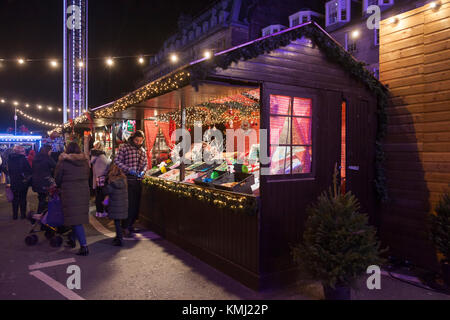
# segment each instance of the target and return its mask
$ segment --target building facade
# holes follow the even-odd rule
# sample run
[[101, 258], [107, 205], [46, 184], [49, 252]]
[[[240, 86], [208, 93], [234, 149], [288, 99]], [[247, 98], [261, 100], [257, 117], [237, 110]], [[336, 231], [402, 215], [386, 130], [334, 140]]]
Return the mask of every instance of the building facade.
[[[376, 21], [370, 17], [376, 12], [367, 8], [374, 5], [380, 7], [381, 21], [390, 19], [402, 13], [421, 7], [427, 3], [433, 1], [417, 0], [334, 0], [325, 2], [325, 27], [327, 32], [358, 60], [367, 64], [367, 68], [379, 79], [379, 60], [380, 35], [379, 28], [371, 28]], [[397, 22], [394, 18], [392, 24]]]
[[[221, 0], [214, 3], [202, 13], [193, 18], [185, 16], [181, 16], [178, 22], [178, 32], [166, 40], [163, 46], [155, 56], [151, 57], [150, 62], [141, 85], [156, 79], [185, 64], [205, 57], [205, 54], [213, 54], [261, 37], [265, 28], [269, 31], [265, 35], [277, 32], [289, 26], [293, 21], [296, 25], [305, 21], [322, 19], [324, 1], [286, 0]], [[303, 11], [304, 15], [289, 18], [293, 14]]]

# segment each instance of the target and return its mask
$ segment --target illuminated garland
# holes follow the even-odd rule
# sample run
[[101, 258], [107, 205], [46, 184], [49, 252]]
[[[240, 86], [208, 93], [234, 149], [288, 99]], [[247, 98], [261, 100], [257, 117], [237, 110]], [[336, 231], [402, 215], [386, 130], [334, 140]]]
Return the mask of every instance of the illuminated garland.
[[65, 123], [64, 125], [64, 129], [67, 131], [68, 129], [72, 127], [72, 125], [83, 123], [89, 120], [86, 114], [84, 114], [82, 115], [77, 117], [71, 121]]
[[94, 112], [95, 118], [111, 117], [114, 113], [122, 111], [133, 105], [137, 104], [154, 97], [159, 96], [187, 85], [190, 81], [190, 73], [185, 71], [181, 71], [170, 76], [162, 80], [153, 82], [125, 96], [114, 102], [112, 106]]
[[182, 184], [177, 182], [173, 182], [157, 178], [150, 177], [144, 179], [144, 185], [177, 194], [181, 198], [193, 198], [219, 208], [225, 208], [237, 212], [244, 212], [251, 215], [256, 213], [258, 207], [256, 198], [251, 196], [245, 196], [223, 192], [218, 190], [213, 190], [202, 187], [198, 187], [194, 185]]
[[22, 116], [30, 120], [46, 126], [53, 127], [63, 127], [61, 126], [63, 125], [54, 123], [43, 121], [41, 119], [35, 118], [31, 116], [28, 115], [19, 109], [17, 109], [17, 112]]
[[[186, 108], [186, 124], [188, 127], [194, 125], [195, 121], [200, 121], [205, 125], [211, 125], [227, 123], [231, 121], [243, 121], [241, 120], [256, 121], [259, 119], [259, 104], [255, 103], [252, 105], [244, 105], [238, 102], [226, 102], [222, 103], [204, 103], [197, 106]], [[169, 113], [158, 115], [156, 120], [163, 122], [167, 122], [171, 119], [176, 122], [180, 127], [181, 123], [181, 111], [175, 111]]]

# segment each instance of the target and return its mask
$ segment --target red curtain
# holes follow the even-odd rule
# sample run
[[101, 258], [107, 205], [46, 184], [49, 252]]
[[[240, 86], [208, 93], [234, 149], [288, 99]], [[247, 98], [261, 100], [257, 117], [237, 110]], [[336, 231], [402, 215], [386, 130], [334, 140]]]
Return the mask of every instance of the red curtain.
[[176, 130], [176, 124], [174, 120], [170, 117], [169, 124], [169, 137], [171, 137], [173, 132]]
[[162, 132], [166, 141], [166, 143], [169, 147], [171, 149], [173, 148], [173, 144], [171, 140], [171, 137], [170, 126], [169, 122], [159, 122], [158, 124], [161, 129]]
[[151, 167], [152, 155], [152, 150], [155, 143], [157, 134], [158, 134], [158, 127], [155, 123], [154, 121], [145, 120], [144, 123], [146, 139], [146, 143], [148, 162], [148, 166]]

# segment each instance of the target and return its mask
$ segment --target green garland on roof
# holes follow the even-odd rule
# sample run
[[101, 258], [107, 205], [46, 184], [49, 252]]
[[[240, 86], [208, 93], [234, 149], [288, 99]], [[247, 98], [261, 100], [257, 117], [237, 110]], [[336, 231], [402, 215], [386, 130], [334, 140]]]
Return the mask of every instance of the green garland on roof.
[[246, 213], [253, 216], [257, 211], [258, 205], [255, 197], [229, 193], [218, 190], [209, 189], [192, 185], [169, 181], [163, 179], [151, 177], [146, 177], [143, 182], [145, 186], [161, 189], [175, 194], [181, 198], [193, 198], [210, 205], [220, 208], [224, 208], [239, 213]]
[[[235, 117], [228, 112], [233, 109], [233, 112], [239, 111], [239, 116], [242, 118], [249, 119], [253, 118], [253, 114], [259, 111], [259, 104], [255, 102], [253, 105], [245, 105], [241, 103], [233, 101], [229, 102], [219, 103], [203, 103], [196, 106], [188, 107], [186, 109], [186, 125], [189, 127], [193, 125], [195, 121], [201, 121], [203, 124], [208, 125], [221, 124], [233, 119]], [[172, 120], [179, 125], [181, 124], [181, 111], [175, 111], [169, 113], [161, 114], [156, 117], [157, 121], [167, 122]]]
[[370, 91], [374, 93], [377, 97], [377, 110], [378, 124], [376, 140], [375, 181], [375, 188], [379, 199], [383, 202], [387, 201], [388, 197], [384, 167], [383, 165], [385, 157], [382, 145], [382, 141], [386, 134], [387, 126], [387, 120], [386, 109], [388, 101], [388, 92], [376, 78], [365, 68], [365, 64], [357, 61], [346, 51], [335, 42], [314, 24], [310, 24], [279, 35], [267, 38], [249, 45], [215, 57], [202, 63], [192, 66], [190, 70], [192, 74], [191, 82], [194, 86], [200, 81], [206, 78], [211, 71], [218, 67], [225, 70], [233, 63], [236, 63], [241, 60], [249, 60], [287, 45], [293, 41], [305, 37], [311, 39], [326, 55], [330, 60], [339, 64], [345, 68], [350, 74], [364, 83]]

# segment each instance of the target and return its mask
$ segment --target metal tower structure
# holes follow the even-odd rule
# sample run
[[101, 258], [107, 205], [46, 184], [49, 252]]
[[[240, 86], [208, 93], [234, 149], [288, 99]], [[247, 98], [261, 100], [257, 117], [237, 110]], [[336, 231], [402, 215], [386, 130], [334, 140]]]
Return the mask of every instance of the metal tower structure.
[[88, 110], [88, 0], [63, 0], [63, 66], [64, 64], [63, 81], [64, 95], [63, 99], [64, 117], [64, 123], [81, 115]]

